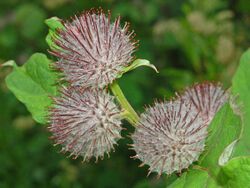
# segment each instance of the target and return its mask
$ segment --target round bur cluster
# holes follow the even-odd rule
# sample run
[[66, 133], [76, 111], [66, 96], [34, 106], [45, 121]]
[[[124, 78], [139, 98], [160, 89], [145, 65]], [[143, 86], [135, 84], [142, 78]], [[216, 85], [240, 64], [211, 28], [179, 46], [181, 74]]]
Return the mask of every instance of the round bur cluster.
[[183, 169], [187, 168], [192, 162], [196, 161], [203, 150], [205, 141], [207, 134], [207, 128], [216, 113], [224, 103], [228, 100], [229, 94], [222, 89], [221, 85], [206, 82], [206, 83], [197, 84], [192, 87], [186, 89], [182, 95], [177, 95], [177, 100], [167, 102], [157, 103], [152, 107], [147, 108], [141, 116], [136, 128], [135, 132], [132, 136], [133, 141], [132, 148], [136, 151], [136, 155], [134, 157], [143, 161], [142, 165], [146, 164], [149, 165], [149, 174], [152, 172], [156, 172], [160, 175], [163, 173], [170, 174], [176, 171], [179, 172]]
[[64, 29], [59, 30], [53, 40], [57, 47], [54, 47], [50, 53], [59, 58], [59, 59], [55, 64], [55, 68], [63, 72], [64, 79], [70, 82], [73, 86], [101, 88], [111, 83], [122, 73], [124, 68], [127, 67], [134, 58], [132, 55], [136, 48], [137, 42], [133, 40], [135, 35], [133, 31], [129, 33], [129, 25], [127, 22], [122, 28], [120, 25], [120, 17], [115, 19], [114, 23], [111, 23], [111, 13], [104, 14], [102, 10], [93, 11], [87, 11], [83, 13], [78, 17], [73, 18], [71, 22], [64, 23]]
[[212, 120], [213, 118], [216, 113], [225, 102], [228, 101], [229, 97], [229, 93], [224, 90], [220, 84], [216, 84], [207, 82], [203, 82], [205, 83], [195, 84], [194, 86], [187, 88], [181, 96], [180, 96], [183, 100], [192, 102], [196, 109], [201, 112], [201, 115], [204, 120], [208, 122], [208, 125]]
[[170, 174], [176, 171], [179, 172], [183, 169], [187, 168], [192, 162], [197, 160], [204, 147], [205, 138], [207, 134], [207, 126], [190, 103], [186, 103], [180, 100], [158, 103], [157, 103], [152, 107], [146, 109], [146, 110], [141, 116], [135, 132], [132, 136], [133, 142], [132, 146], [136, 153], [134, 157], [139, 159], [143, 162], [141, 166], [145, 164], [149, 165], [149, 174], [152, 172], [156, 172], [160, 175], [163, 173]]
[[63, 152], [70, 152], [70, 156], [74, 156], [74, 158], [81, 156], [83, 157], [83, 161], [88, 160], [92, 157], [98, 158], [103, 158], [105, 153], [109, 153], [114, 147], [114, 145], [119, 138], [121, 138], [120, 133], [122, 129], [121, 124], [120, 110], [118, 109], [113, 101], [113, 97], [103, 91], [97, 90], [87, 90], [82, 92], [74, 88], [67, 88], [63, 87], [61, 90], [61, 96], [54, 99], [54, 106], [51, 110], [50, 115], [50, 125], [49, 129], [53, 134], [52, 138], [56, 141], [56, 145], [61, 143]]

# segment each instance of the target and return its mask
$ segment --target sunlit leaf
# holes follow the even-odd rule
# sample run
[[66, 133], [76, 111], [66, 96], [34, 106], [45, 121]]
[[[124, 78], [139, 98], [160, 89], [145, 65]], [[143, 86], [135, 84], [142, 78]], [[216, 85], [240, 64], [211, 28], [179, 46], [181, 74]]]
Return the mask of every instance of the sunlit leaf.
[[209, 135], [206, 142], [206, 146], [205, 150], [200, 158], [199, 164], [203, 167], [208, 168], [211, 173], [211, 174], [216, 175], [218, 174], [220, 168], [219, 163], [219, 159], [221, 155], [224, 151], [226, 147], [234, 141], [239, 138], [241, 130], [241, 120], [239, 116], [235, 114], [228, 103], [226, 103], [219, 111], [215, 116], [212, 122], [209, 126], [208, 131]]
[[45, 24], [49, 27], [49, 32], [47, 36], [46, 37], [46, 41], [50, 48], [55, 48], [56, 46], [53, 41], [52, 38], [55, 34], [58, 29], [60, 29], [64, 28], [64, 27], [61, 21], [58, 17], [52, 17], [50, 18], [45, 20]]
[[241, 57], [239, 66], [233, 78], [232, 83], [232, 92], [236, 95], [238, 96], [238, 105], [243, 106], [241, 110], [242, 110], [241, 115], [242, 113], [243, 121], [243, 130], [242, 135], [239, 142], [238, 143], [236, 149], [235, 156], [244, 155], [249, 155], [250, 153], [250, 144], [249, 140], [250, 130], [250, 101], [249, 97], [250, 89], [250, 76], [249, 72], [250, 68], [250, 50], [248, 50]]
[[53, 96], [56, 95], [56, 88], [55, 84], [56, 80], [56, 74], [50, 70], [50, 66], [51, 62], [45, 55], [40, 53], [36, 53], [30, 57], [30, 59], [21, 67], [16, 66], [18, 65], [13, 64], [13, 70], [6, 78], [6, 82], [7, 86], [22, 103], [24, 103], [27, 108], [31, 113], [34, 119], [38, 122], [43, 124], [46, 123], [46, 117], [48, 108], [51, 104], [51, 100], [49, 96]]
[[219, 175], [219, 179], [221, 183], [223, 186], [224, 187], [238, 188], [249, 187], [250, 177], [250, 158], [249, 156], [247, 157], [237, 157], [232, 159], [224, 166], [223, 166]]
[[219, 187], [216, 182], [213, 178], [209, 176], [208, 172], [198, 169], [191, 169], [191, 170], [182, 174], [182, 176], [169, 186], [167, 187], [170, 188], [217, 188]]

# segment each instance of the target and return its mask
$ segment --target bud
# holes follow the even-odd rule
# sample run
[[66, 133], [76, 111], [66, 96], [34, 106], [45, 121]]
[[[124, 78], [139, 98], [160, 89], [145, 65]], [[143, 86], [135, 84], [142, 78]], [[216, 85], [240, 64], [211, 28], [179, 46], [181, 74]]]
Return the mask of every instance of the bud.
[[50, 125], [49, 129], [53, 135], [52, 137], [55, 141], [56, 145], [61, 143], [63, 152], [70, 152], [70, 156], [74, 156], [74, 158], [81, 156], [83, 157], [83, 161], [88, 160], [92, 157], [95, 157], [97, 161], [99, 157], [103, 158], [105, 153], [109, 153], [114, 147], [114, 145], [119, 138], [121, 138], [120, 133], [122, 129], [120, 111], [113, 101], [113, 97], [104, 91], [96, 90], [87, 90], [83, 92], [75, 88], [67, 88], [63, 87], [60, 92], [61, 96], [54, 98], [54, 105], [50, 112]]
[[109, 12], [106, 16], [101, 9], [96, 11], [92, 10], [83, 12], [79, 17], [75, 16], [72, 20], [64, 23], [64, 29], [59, 30], [53, 40], [57, 47], [57, 48], [52, 49], [51, 53], [60, 59], [55, 64], [55, 68], [63, 72], [64, 79], [70, 82], [72, 86], [102, 88], [111, 83], [122, 73], [124, 68], [130, 65], [130, 62], [135, 58], [131, 55], [135, 50], [137, 42], [136, 43], [133, 39], [135, 35], [133, 31], [129, 32], [129, 25], [127, 22], [122, 28], [120, 25], [120, 17], [115, 19], [114, 23], [111, 23], [111, 15]]
[[192, 103], [188, 103], [179, 99], [175, 101], [157, 103], [152, 107], [147, 108], [143, 114], [141, 114], [139, 122], [137, 125], [135, 132], [132, 136], [133, 142], [132, 146], [136, 153], [134, 157], [139, 159], [143, 162], [141, 166], [145, 164], [149, 165], [149, 174], [152, 172], [156, 172], [160, 175], [164, 173], [170, 174], [176, 171], [181, 173], [181, 170], [186, 168], [193, 162], [197, 160], [204, 148], [205, 139], [207, 135], [207, 126], [202, 119], [199, 112], [196, 111]]

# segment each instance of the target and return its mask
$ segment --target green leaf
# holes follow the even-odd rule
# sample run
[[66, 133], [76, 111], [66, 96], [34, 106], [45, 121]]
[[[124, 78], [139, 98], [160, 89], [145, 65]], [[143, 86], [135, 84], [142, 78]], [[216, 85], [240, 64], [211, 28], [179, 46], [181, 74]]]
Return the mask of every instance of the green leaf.
[[224, 187], [241, 188], [249, 187], [250, 177], [250, 158], [249, 156], [247, 157], [237, 157], [232, 159], [224, 166], [222, 168], [220, 172], [219, 177], [220, 182]]
[[53, 31], [57, 31], [56, 30], [64, 27], [61, 21], [58, 17], [52, 17], [50, 18], [45, 20], [45, 24]]
[[35, 53], [37, 54], [32, 55], [28, 61], [21, 67], [19, 67], [16, 65], [13, 66], [13, 70], [6, 78], [6, 82], [7, 86], [22, 103], [24, 103], [27, 108], [31, 113], [34, 119], [39, 123], [46, 124], [47, 107], [51, 105], [51, 100], [49, 96], [56, 96], [56, 85], [55, 87], [56, 79], [56, 73], [52, 72], [49, 66], [51, 62], [45, 55], [40, 53]]
[[199, 169], [191, 169], [190, 171], [186, 172], [179, 178], [173, 183], [169, 186], [167, 187], [170, 188], [217, 188], [219, 187], [216, 182], [212, 177], [210, 177], [207, 171]]
[[250, 50], [249, 48], [241, 57], [239, 66], [232, 80], [232, 90], [233, 94], [238, 95], [239, 105], [243, 105], [242, 111], [243, 123], [243, 131], [240, 140], [237, 145], [236, 151], [234, 156], [245, 155], [250, 155], [250, 144], [249, 140], [250, 130], [250, 102], [249, 98], [250, 88]]
[[59, 29], [63, 29], [64, 27], [61, 21], [58, 17], [52, 17], [50, 18], [45, 20], [45, 24], [49, 27], [49, 32], [47, 36], [46, 37], [46, 41], [50, 48], [58, 48], [54, 43], [52, 39], [55, 35], [57, 30]]
[[239, 116], [235, 114], [228, 103], [226, 103], [219, 111], [215, 116], [211, 124], [210, 124], [208, 129], [209, 135], [206, 142], [206, 146], [205, 150], [200, 158], [199, 164], [203, 167], [208, 168], [211, 174], [215, 176], [217, 175], [220, 169], [219, 163], [219, 159], [221, 155], [224, 151], [226, 147], [239, 138], [240, 133], [241, 129], [241, 120]]
[[158, 73], [158, 71], [155, 66], [148, 61], [149, 60], [143, 59], [135, 59], [137, 60], [133, 61], [131, 65], [127, 67], [124, 68], [122, 72], [118, 77], [118, 78], [122, 76], [123, 74], [127, 72], [135, 69], [141, 66], [145, 66], [149, 67], [153, 69]]

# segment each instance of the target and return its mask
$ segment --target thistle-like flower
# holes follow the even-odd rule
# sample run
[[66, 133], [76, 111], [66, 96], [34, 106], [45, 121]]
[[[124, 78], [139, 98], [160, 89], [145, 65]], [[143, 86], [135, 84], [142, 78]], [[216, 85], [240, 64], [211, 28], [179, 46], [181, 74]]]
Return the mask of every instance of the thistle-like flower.
[[114, 145], [119, 138], [121, 138], [120, 133], [122, 129], [120, 111], [113, 101], [113, 97], [104, 91], [96, 90], [87, 90], [83, 92], [75, 88], [69, 88], [63, 87], [61, 90], [61, 96], [54, 98], [54, 105], [50, 112], [50, 125], [49, 129], [53, 135], [52, 137], [55, 141], [56, 145], [61, 143], [63, 152], [70, 152], [70, 156], [74, 156], [74, 158], [81, 156], [83, 157], [83, 161], [88, 160], [92, 157], [98, 158], [103, 158], [105, 153], [109, 154], [112, 149], [114, 149]]
[[115, 19], [114, 23], [111, 23], [111, 15], [109, 12], [106, 16], [101, 9], [96, 11], [92, 10], [90, 11], [86, 11], [78, 17], [77, 16], [70, 22], [64, 23], [64, 29], [59, 30], [53, 40], [57, 47], [52, 49], [51, 53], [60, 59], [55, 64], [55, 68], [63, 72], [64, 79], [70, 82], [72, 86], [102, 88], [111, 83], [122, 73], [124, 68], [128, 66], [134, 57], [132, 55], [136, 48], [137, 42], [133, 40], [135, 35], [133, 31], [129, 33], [129, 25], [127, 22], [122, 28], [120, 25], [120, 17]]
[[157, 103], [152, 107], [147, 108], [145, 112], [141, 115], [134, 134], [132, 136], [133, 141], [132, 148], [136, 151], [136, 155], [133, 157], [139, 159], [143, 162], [141, 166], [146, 164], [149, 165], [149, 174], [152, 172], [156, 172], [160, 175], [163, 173], [170, 174], [176, 171], [181, 173], [181, 170], [186, 168], [193, 162], [197, 160], [204, 148], [205, 139], [207, 135], [207, 126], [202, 119], [199, 113], [194, 109], [194, 105], [185, 102], [180, 99], [174, 101]]
[[187, 168], [192, 162], [196, 161], [201, 153], [204, 149], [205, 140], [207, 133], [207, 128], [216, 113], [227, 100], [228, 100], [229, 96], [228, 92], [224, 91], [221, 85], [205, 82], [206, 83], [197, 84], [192, 87], [187, 88], [182, 95], [177, 94], [177, 99], [174, 101], [159, 103], [155, 103], [154, 107], [147, 108], [146, 110], [141, 116], [134, 134], [132, 136], [133, 142], [132, 147], [137, 153], [134, 158], [138, 158], [143, 161], [142, 165], [146, 164], [150, 166], [149, 170], [149, 174], [152, 172], [156, 172], [160, 175], [163, 173], [170, 174], [176, 171], [179, 172], [183, 169]]
[[208, 122], [208, 124], [211, 122], [214, 116], [219, 109], [228, 101], [229, 97], [229, 93], [224, 90], [220, 84], [216, 84], [208, 82], [204, 82], [204, 83], [195, 84], [194, 86], [187, 88], [181, 96], [180, 96], [183, 100], [192, 102], [196, 109], [201, 112], [201, 115], [204, 120]]

